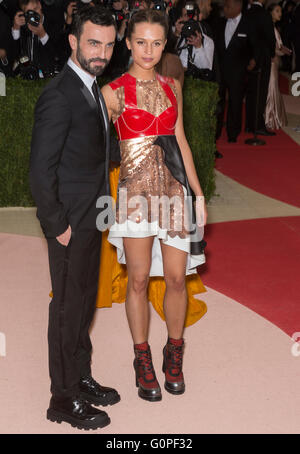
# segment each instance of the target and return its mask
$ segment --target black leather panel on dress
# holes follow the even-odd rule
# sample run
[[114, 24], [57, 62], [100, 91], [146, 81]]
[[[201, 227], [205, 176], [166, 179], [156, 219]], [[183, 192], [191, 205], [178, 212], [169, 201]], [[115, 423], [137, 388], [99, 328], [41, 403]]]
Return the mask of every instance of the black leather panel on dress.
[[[187, 192], [187, 196], [193, 197], [193, 193], [190, 187], [187, 177], [182, 156], [181, 151], [179, 146], [175, 135], [159, 135], [153, 144], [160, 146], [163, 150], [165, 163], [174, 178], [178, 181], [185, 187]], [[190, 253], [193, 255], [198, 255], [203, 254], [206, 245], [206, 241], [202, 239], [201, 241], [191, 241], [191, 248]], [[194, 206], [192, 204], [192, 221], [195, 226], [196, 216]]]

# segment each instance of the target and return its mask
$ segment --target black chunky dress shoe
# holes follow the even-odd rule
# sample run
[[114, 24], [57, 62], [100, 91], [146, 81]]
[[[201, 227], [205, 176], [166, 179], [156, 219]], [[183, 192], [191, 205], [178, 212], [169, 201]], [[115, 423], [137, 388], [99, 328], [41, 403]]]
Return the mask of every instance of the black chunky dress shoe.
[[100, 410], [92, 407], [90, 404], [80, 397], [76, 396], [76, 397], [61, 398], [53, 396], [51, 398], [49, 407], [47, 411], [47, 419], [53, 422], [59, 423], [64, 422], [68, 423], [73, 427], [80, 429], [91, 430], [104, 427], [110, 424], [110, 419], [106, 412]]
[[116, 404], [120, 401], [120, 396], [116, 390], [112, 388], [102, 386], [98, 383], [89, 375], [88, 376], [82, 377], [79, 382], [80, 396], [86, 400], [90, 403], [94, 405], [99, 405], [104, 406]]

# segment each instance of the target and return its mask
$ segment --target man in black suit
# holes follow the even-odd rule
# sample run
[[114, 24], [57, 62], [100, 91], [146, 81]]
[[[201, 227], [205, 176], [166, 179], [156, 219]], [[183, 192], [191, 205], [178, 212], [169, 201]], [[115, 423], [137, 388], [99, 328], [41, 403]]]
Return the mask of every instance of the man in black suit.
[[228, 105], [226, 126], [228, 142], [235, 143], [241, 131], [242, 119], [242, 107], [245, 90], [246, 77], [247, 69], [252, 70], [255, 65], [255, 38], [251, 33], [248, 19], [242, 12], [242, 0], [225, 0], [224, 9], [225, 18], [220, 24], [217, 34], [216, 44], [221, 76], [220, 89], [220, 110], [218, 115], [217, 128], [217, 139], [221, 135], [225, 107], [226, 95], [228, 91]]
[[110, 12], [100, 7], [87, 6], [78, 12], [74, 20], [72, 33], [69, 37], [72, 54], [61, 73], [46, 86], [36, 105], [30, 164], [30, 181], [32, 193], [37, 205], [37, 214], [48, 243], [49, 262], [53, 293], [53, 298], [50, 304], [48, 336], [49, 348], [49, 362], [52, 396], [46, 417], [52, 421], [65, 421], [78, 428], [94, 429], [109, 424], [110, 420], [106, 413], [89, 405], [110, 405], [119, 401], [120, 397], [114, 389], [100, 386], [91, 376], [91, 354], [92, 348], [89, 332], [95, 309], [98, 283], [101, 235], [96, 226], [100, 196], [107, 196], [109, 192], [109, 159], [116, 161], [121, 159], [118, 150], [111, 154], [109, 123], [105, 104], [96, 82], [96, 77], [102, 73], [112, 55], [116, 32], [115, 22]]
[[[265, 124], [264, 116], [267, 98], [271, 67], [271, 60], [275, 55], [275, 42], [276, 44], [274, 29], [270, 13], [265, 10], [263, 5], [265, 0], [259, 0], [252, 3], [251, 7], [247, 12], [247, 16], [250, 22], [252, 33], [255, 37], [257, 41], [256, 47], [257, 51], [256, 67], [254, 71], [249, 75], [248, 82], [246, 100], [246, 131], [253, 132], [256, 128], [256, 133], [260, 135], [275, 135], [275, 133], [267, 130]], [[259, 95], [257, 103], [258, 77], [260, 77]], [[257, 122], [257, 126], [255, 127], [255, 122]]]

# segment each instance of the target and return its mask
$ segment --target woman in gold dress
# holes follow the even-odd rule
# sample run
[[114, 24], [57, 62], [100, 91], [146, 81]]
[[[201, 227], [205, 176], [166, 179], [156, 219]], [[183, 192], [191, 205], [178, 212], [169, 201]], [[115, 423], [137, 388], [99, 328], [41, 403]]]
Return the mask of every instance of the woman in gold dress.
[[[154, 68], [159, 61], [166, 42], [168, 23], [165, 15], [155, 10], [143, 10], [134, 14], [128, 26], [127, 45], [132, 53], [133, 63], [128, 72], [116, 80], [102, 88], [109, 116], [113, 121], [120, 140], [121, 164], [117, 194], [116, 219], [108, 234], [108, 242], [116, 247], [118, 261], [110, 254], [111, 263], [104, 263], [103, 258], [109, 255], [102, 249], [99, 296], [101, 301], [101, 280], [106, 271], [112, 275], [107, 278], [113, 280], [112, 302], [126, 299], [126, 312], [133, 340], [135, 357], [134, 366], [139, 397], [151, 401], [162, 400], [161, 391], [152, 362], [150, 347], [148, 343], [149, 313], [147, 290], [149, 290], [149, 298], [162, 317], [166, 320], [168, 339], [163, 351], [163, 369], [165, 373], [165, 389], [172, 394], [182, 394], [185, 390], [182, 363], [184, 341], [182, 337], [188, 314], [191, 324], [206, 312], [206, 305], [199, 301], [196, 310], [193, 295], [204, 290], [197, 274], [197, 266], [205, 262], [200, 232], [206, 222], [207, 215], [202, 190], [196, 173], [190, 148], [186, 140], [183, 127], [181, 87], [179, 81], [157, 75]], [[152, 202], [163, 197], [181, 202], [168, 205], [169, 224], [165, 224], [165, 208], [153, 208]], [[197, 200], [195, 209], [185, 203], [192, 189]], [[118, 170], [114, 169], [111, 174], [112, 191], [116, 194], [116, 178]], [[138, 209], [130, 203], [139, 196]], [[193, 307], [189, 314], [187, 308], [188, 297]], [[121, 266], [126, 263], [127, 275]], [[192, 225], [188, 219], [196, 220]], [[190, 282], [186, 283], [186, 275]]]

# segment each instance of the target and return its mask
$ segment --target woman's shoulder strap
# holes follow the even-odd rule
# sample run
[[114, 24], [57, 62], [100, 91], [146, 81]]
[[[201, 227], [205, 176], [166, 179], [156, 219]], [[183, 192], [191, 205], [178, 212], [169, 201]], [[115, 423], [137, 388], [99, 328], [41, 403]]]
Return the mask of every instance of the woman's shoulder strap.
[[123, 86], [126, 82], [127, 77], [127, 73], [124, 73], [123, 75], [113, 81], [108, 84], [113, 90], [115, 90], [120, 87]]

